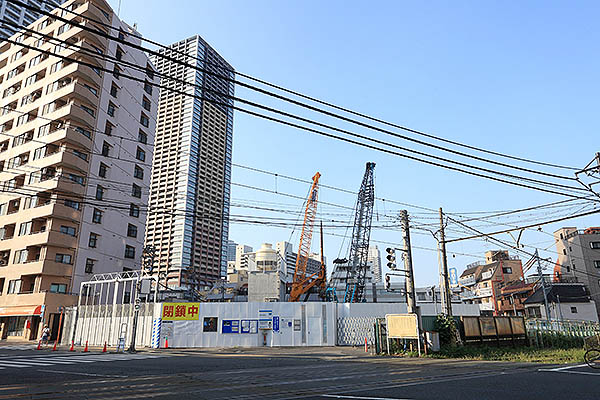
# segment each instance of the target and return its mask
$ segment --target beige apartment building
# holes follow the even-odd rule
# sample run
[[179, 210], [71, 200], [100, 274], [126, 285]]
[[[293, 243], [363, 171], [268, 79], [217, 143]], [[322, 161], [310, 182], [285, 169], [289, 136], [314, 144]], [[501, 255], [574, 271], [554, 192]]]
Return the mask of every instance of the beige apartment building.
[[[49, 324], [55, 337], [58, 329], [60, 307], [74, 305], [81, 283], [97, 273], [139, 269], [143, 243], [158, 92], [151, 86], [157, 79], [148, 58], [144, 53], [73, 25], [44, 15], [28, 26], [31, 32], [21, 30], [9, 39], [18, 43], [0, 42], [0, 339], [37, 339], [44, 324]], [[106, 33], [140, 44], [136, 30], [119, 20], [104, 0], [69, 0], [51, 13], [99, 29], [87, 17], [111, 25], [112, 29], [102, 28]], [[110, 60], [101, 59], [101, 55], [111, 55], [119, 59], [118, 66]], [[128, 74], [146, 80], [146, 84], [127, 79]], [[142, 71], [127, 67], [127, 62], [142, 66]], [[43, 53], [36, 49], [49, 51], [69, 59]], [[98, 67], [82, 65], [79, 60]], [[39, 36], [50, 35], [52, 39]]]
[[495, 251], [489, 251], [485, 253], [486, 262], [478, 262], [468, 265], [459, 278], [459, 287], [462, 289], [459, 295], [464, 303], [471, 304], [479, 304], [481, 315], [499, 315], [502, 311], [501, 292], [501, 288], [511, 283], [519, 282], [524, 280], [522, 262], [518, 257], [510, 256], [508, 251], [499, 250]]
[[599, 317], [600, 315], [600, 272], [600, 227], [590, 227], [580, 230], [575, 227], [564, 227], [554, 232], [558, 257], [553, 276], [554, 281], [563, 282], [575, 282], [582, 283], [588, 288], [592, 300], [595, 304]]

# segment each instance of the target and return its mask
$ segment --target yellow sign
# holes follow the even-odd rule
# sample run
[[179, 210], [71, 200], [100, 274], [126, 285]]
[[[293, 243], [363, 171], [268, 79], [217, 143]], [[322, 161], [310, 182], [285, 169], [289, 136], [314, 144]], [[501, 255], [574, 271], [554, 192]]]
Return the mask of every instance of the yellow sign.
[[386, 314], [387, 333], [389, 338], [419, 339], [417, 318], [416, 314]]
[[162, 321], [171, 321], [194, 320], [199, 320], [199, 309], [200, 303], [163, 303], [162, 310]]

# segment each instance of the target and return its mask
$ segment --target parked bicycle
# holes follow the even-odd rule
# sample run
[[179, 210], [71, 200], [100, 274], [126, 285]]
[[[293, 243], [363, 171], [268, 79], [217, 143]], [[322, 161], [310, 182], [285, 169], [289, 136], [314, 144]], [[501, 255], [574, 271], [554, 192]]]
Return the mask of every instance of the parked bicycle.
[[589, 348], [591, 349], [587, 350], [584, 356], [584, 359], [587, 365], [592, 368], [596, 369], [600, 369], [600, 349], [598, 348]]

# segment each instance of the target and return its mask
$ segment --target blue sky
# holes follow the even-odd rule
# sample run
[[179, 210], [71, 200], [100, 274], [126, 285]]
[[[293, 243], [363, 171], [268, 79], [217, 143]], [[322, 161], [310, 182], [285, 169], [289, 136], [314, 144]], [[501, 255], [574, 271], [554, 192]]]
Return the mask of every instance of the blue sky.
[[[454, 140], [518, 156], [581, 167], [592, 159], [597, 148], [600, 58], [596, 50], [600, 37], [597, 26], [598, 4], [593, 2], [506, 2], [442, 1], [420, 2], [390, 1], [171, 1], [129, 0], [122, 0], [120, 17], [129, 23], [137, 22], [139, 31], [151, 39], [167, 44], [198, 33], [239, 71], [377, 117]], [[237, 113], [235, 114], [233, 162], [309, 180], [318, 169], [323, 183], [357, 191], [367, 160], [376, 162], [376, 195], [380, 197], [450, 212], [507, 210], [555, 201], [563, 198], [484, 180], [351, 145]], [[258, 248], [262, 242], [288, 240], [292, 232], [288, 229], [232, 224], [229, 238]], [[233, 181], [306, 196], [308, 186], [233, 168]], [[438, 259], [435, 251], [414, 249], [414, 260], [417, 285], [437, 284]], [[551, 233], [561, 226], [599, 226], [598, 216], [543, 227], [545, 233], [526, 231], [522, 242], [554, 251]], [[233, 202], [248, 204], [247, 200], [276, 203], [278, 208], [300, 209], [301, 201], [232, 186]], [[483, 241], [471, 241], [448, 245], [449, 251], [482, 255], [485, 250], [499, 247]], [[332, 121], [255, 95], [245, 90], [237, 90], [237, 95], [324, 121]], [[355, 197], [323, 188], [320, 200], [352, 207]], [[347, 252], [340, 237], [326, 236], [325, 253], [329, 260]], [[386, 224], [384, 214], [393, 215], [401, 206], [377, 201], [374, 225]], [[400, 232], [373, 229], [373, 240], [400, 242]], [[433, 249], [436, 245], [430, 235], [414, 230], [413, 245]], [[324, 218], [349, 219], [348, 210], [323, 207]], [[457, 255], [448, 261], [460, 270], [477, 258]], [[409, 208], [409, 214], [420, 217], [414, 224], [436, 222], [433, 214], [416, 214], [422, 210]], [[282, 216], [245, 208], [232, 208], [232, 214]], [[389, 137], [338, 122], [335, 124], [388, 141]], [[542, 216], [539, 212], [509, 219], [517, 223]], [[394, 142], [428, 152], [432, 151], [394, 138]], [[503, 227], [478, 225], [487, 231]], [[297, 245], [298, 231], [291, 237]], [[109, 1], [116, 10], [118, 1]]]

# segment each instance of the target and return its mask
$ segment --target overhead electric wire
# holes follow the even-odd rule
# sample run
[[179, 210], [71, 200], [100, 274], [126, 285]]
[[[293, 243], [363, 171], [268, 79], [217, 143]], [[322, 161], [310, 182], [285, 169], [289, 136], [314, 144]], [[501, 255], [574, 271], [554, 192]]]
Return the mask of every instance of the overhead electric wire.
[[[503, 172], [468, 164], [419, 151], [383, 141], [350, 131], [299, 116], [280, 110], [224, 93], [210, 89], [204, 88], [199, 85], [189, 82], [184, 79], [176, 78], [156, 71], [156, 75], [184, 85], [190, 85], [229, 99], [243, 103], [255, 108], [259, 108], [265, 111], [275, 113], [307, 123], [326, 128], [341, 133], [376, 143], [380, 145], [387, 146], [422, 156], [472, 169], [502, 176], [514, 179], [526, 181], [546, 186], [554, 187], [558, 187], [563, 190], [589, 192], [584, 188], [571, 186], [543, 181], [537, 179], [519, 176]], [[121, 65], [127, 65], [140, 71], [145, 72], [147, 68], [130, 63], [107, 54], [95, 54], [92, 51], [60, 39], [51, 36], [49, 40], [58, 41], [71, 47], [78, 47], [80, 51], [85, 50], [93, 58], [100, 58], [110, 60]], [[160, 85], [148, 82], [148, 84], [180, 94], [205, 100], [241, 111], [248, 113], [249, 110], [240, 109], [228, 104], [223, 104], [212, 99], [206, 98], [188, 93], [184, 91], [179, 91], [161, 83]], [[82, 63], [80, 60], [75, 60], [68, 57], [61, 56], [56, 53], [48, 52], [48, 54], [66, 59], [73, 62]], [[39, 36], [49, 36], [27, 28], [23, 29], [30, 31]], [[142, 82], [140, 78], [119, 74], [130, 79]], [[23, 28], [22, 26], [8, 22], [10, 24]], [[413, 158], [423, 162], [428, 160]], [[20, 44], [23, 47], [28, 45]], [[71, 25], [78, 26], [76, 23]], [[275, 118], [270, 120], [277, 121]], [[39, 51], [47, 51], [36, 49]]]
[[[150, 82], [150, 85], [165, 89], [179, 94], [196, 98], [234, 109], [245, 113], [304, 130], [369, 148], [426, 163], [432, 165], [473, 175], [497, 181], [541, 191], [575, 198], [579, 197], [569, 194], [550, 190], [493, 177], [434, 162], [422, 159], [406, 154], [399, 153], [388, 149], [384, 149], [364, 143], [330, 134], [286, 121], [260, 114], [225, 103], [219, 102], [212, 99], [194, 95]], [[43, 50], [7, 39], [6, 41], [27, 48], [48, 54], [59, 58], [64, 59], [94, 68], [102, 70], [106, 72], [112, 72], [105, 68], [99, 67], [80, 60], [77, 60], [45, 50]], [[147, 83], [147, 81], [134, 77], [122, 74], [121, 76], [135, 81]], [[544, 185], [559, 186], [559, 184], [545, 183], [540, 183]], [[517, 177], [517, 179], [532, 180], [529, 178]], [[467, 168], [477, 169], [480, 167], [471, 166]], [[354, 136], [365, 138], [362, 135], [354, 134]], [[574, 190], [586, 190], [579, 188], [571, 188]], [[385, 143], [383, 144], [393, 147], [395, 146]], [[367, 140], [374, 140], [372, 139], [366, 138]]]
[[[268, 82], [234, 70], [215, 63], [192, 56], [184, 52], [143, 37], [130, 32], [130, 36], [137, 38], [142, 42], [146, 42], [171, 52], [190, 57], [228, 72], [293, 95], [350, 114], [412, 133], [447, 143], [477, 151], [511, 159], [551, 167], [578, 171], [579, 168], [547, 163], [509, 155], [461, 143], [389, 122], [327, 102]], [[406, 140], [410, 140], [426, 146], [434, 146], [440, 150], [454, 152], [449, 149], [400, 135], [354, 120], [319, 109], [304, 103], [298, 102], [293, 100], [231, 78], [227, 76], [220, 76], [196, 65], [192, 66], [179, 60], [172, 60], [186, 66], [191, 67], [203, 72], [215, 75], [247, 88], [291, 103], [300, 106], [357, 124], [386, 133], [398, 136]], [[486, 162], [491, 162], [505, 167], [519, 169], [533, 173], [551, 175], [558, 178], [575, 180], [575, 178], [546, 173], [497, 162], [472, 155], [459, 152], [454, 153], [473, 158]], [[165, 55], [142, 46], [128, 43], [123, 39], [111, 37], [104, 32], [92, 28], [88, 31], [98, 33], [124, 44], [150, 53], [158, 57], [165, 57]], [[99, 24], [111, 30], [116, 30], [112, 25], [59, 6], [60, 9], [80, 17]], [[15, 0], [8, 1], [63, 21], [68, 23], [68, 20], [40, 9]]]

